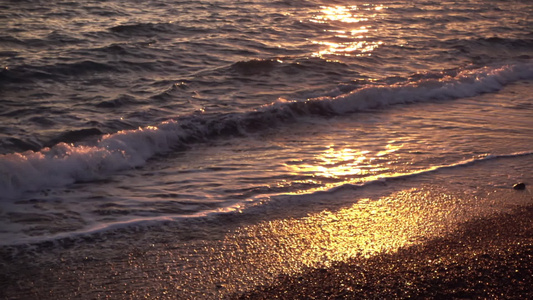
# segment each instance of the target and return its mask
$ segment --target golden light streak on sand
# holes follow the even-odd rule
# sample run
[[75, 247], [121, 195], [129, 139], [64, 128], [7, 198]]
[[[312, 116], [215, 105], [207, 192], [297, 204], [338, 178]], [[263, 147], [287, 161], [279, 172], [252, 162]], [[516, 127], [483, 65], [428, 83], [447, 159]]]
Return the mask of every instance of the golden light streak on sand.
[[[328, 266], [331, 261], [342, 261], [354, 257], [367, 257], [380, 253], [394, 251], [400, 248], [424, 241], [432, 237], [440, 235], [457, 220], [453, 215], [457, 213], [452, 202], [458, 201], [444, 194], [433, 195], [429, 192], [421, 192], [414, 189], [401, 192], [394, 195], [377, 200], [363, 199], [351, 206], [337, 211], [324, 210], [306, 217], [297, 219], [290, 218], [265, 222], [256, 225], [240, 228], [236, 235], [229, 238], [239, 240], [243, 238], [255, 241], [252, 251], [264, 267], [277, 266], [282, 261], [294, 261], [293, 266], [304, 266], [308, 267], [320, 265]], [[439, 203], [434, 203], [428, 199], [439, 198]]]
[[[223, 276], [214, 276], [222, 279], [218, 284], [224, 287], [223, 293], [230, 293], [267, 282], [280, 274], [297, 274], [309, 267], [327, 267], [337, 261], [345, 261], [351, 258], [365, 258], [384, 253], [393, 253], [402, 248], [424, 243], [433, 238], [442, 236], [456, 229], [462, 222], [502, 210], [502, 205], [496, 203], [501, 195], [496, 196], [493, 205], [486, 199], [482, 201], [468, 194], [452, 194], [431, 189], [431, 185], [404, 190], [377, 199], [362, 199], [351, 206], [335, 210], [326, 209], [303, 217], [281, 217], [251, 225], [239, 227], [224, 236], [223, 247], [217, 246], [203, 254], [211, 260], [206, 265], [216, 265], [210, 269], [215, 272], [224, 272]], [[231, 270], [224, 270], [224, 265], [231, 266]]]

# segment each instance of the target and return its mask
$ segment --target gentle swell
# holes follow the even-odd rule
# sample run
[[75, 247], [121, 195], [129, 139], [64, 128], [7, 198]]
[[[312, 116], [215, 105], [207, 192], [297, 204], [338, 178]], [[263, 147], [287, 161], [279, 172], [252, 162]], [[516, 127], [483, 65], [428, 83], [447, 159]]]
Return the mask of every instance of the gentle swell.
[[518, 80], [533, 78], [533, 64], [512, 65], [495, 68], [486, 67], [481, 69], [463, 71], [454, 76], [446, 76], [436, 79], [422, 79], [415, 82], [383, 86], [370, 86], [335, 97], [321, 97], [302, 102], [281, 100], [248, 113], [191, 116], [164, 122], [156, 126], [152, 126], [104, 135], [95, 145], [79, 145], [60, 143], [50, 148], [45, 148], [38, 152], [32, 151], [2, 155], [0, 161], [0, 197], [12, 198], [26, 191], [37, 191], [49, 188], [68, 185], [76, 182], [102, 179], [117, 171], [142, 166], [147, 160], [155, 155], [182, 149], [192, 143], [219, 137], [242, 135], [290, 122], [296, 122], [300, 116], [331, 115], [353, 113], [397, 104], [461, 98], [497, 91], [507, 84]]
[[498, 159], [513, 158], [533, 155], [533, 151], [524, 151], [522, 152], [517, 152], [508, 154], [494, 155], [482, 155], [447, 165], [434, 166], [427, 169], [420, 170], [407, 173], [401, 173], [386, 177], [376, 179], [360, 184], [351, 184], [349, 183], [338, 186], [325, 191], [317, 191], [312, 194], [326, 194], [338, 192], [338, 191], [348, 189], [355, 189], [363, 187], [382, 183], [388, 181], [401, 180], [412, 177], [421, 176], [440, 171], [470, 166], [475, 164]]
[[332, 98], [318, 98], [314, 101], [321, 101], [336, 113], [346, 113], [378, 108], [395, 104], [400, 104], [429, 101], [434, 100], [444, 100], [475, 96], [481, 94], [491, 92], [495, 92], [501, 89], [507, 84], [522, 79], [528, 79], [533, 78], [533, 64], [529, 63], [527, 64], [507, 66], [496, 68], [487, 67], [474, 70], [466, 70], [461, 72], [455, 76], [448, 76], [438, 79], [424, 79], [416, 82], [405, 84], [398, 84], [387, 86], [373, 87], [365, 88]]

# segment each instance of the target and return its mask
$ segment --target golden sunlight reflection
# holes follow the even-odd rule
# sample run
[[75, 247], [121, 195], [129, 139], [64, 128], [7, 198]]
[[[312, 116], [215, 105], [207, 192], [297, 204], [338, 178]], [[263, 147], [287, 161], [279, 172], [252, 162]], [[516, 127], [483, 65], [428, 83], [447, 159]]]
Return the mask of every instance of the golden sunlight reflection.
[[390, 154], [391, 154], [399, 150], [403, 147], [403, 144], [395, 144], [396, 140], [392, 140], [387, 142], [389, 143], [386, 145], [386, 149], [378, 152], [376, 155], [378, 157], [384, 156]]
[[[324, 31], [331, 34], [324, 39], [320, 40], [313, 40], [312, 43], [323, 46], [322, 49], [315, 53], [314, 56], [321, 57], [326, 55], [349, 56], [357, 56], [370, 55], [378, 47], [384, 43], [381, 41], [369, 41], [368, 34], [373, 29], [372, 22], [380, 16], [379, 12], [385, 8], [381, 5], [365, 4], [360, 6], [353, 5], [349, 6], [322, 6], [320, 12], [312, 17], [309, 21], [316, 23], [329, 25], [334, 28], [325, 29]], [[359, 23], [365, 23], [361, 26]]]
[[[266, 211], [267, 217], [261, 221], [254, 222], [258, 216], [249, 215], [251, 223], [230, 229], [213, 226], [200, 232], [185, 226], [182, 233], [172, 230], [177, 235], [205, 236], [207, 239], [198, 239], [171, 241], [162, 253], [159, 247], [155, 247], [151, 254], [141, 253], [138, 257], [151, 257], [157, 259], [157, 264], [165, 263], [166, 269], [174, 278], [172, 288], [194, 293], [198, 291], [219, 295], [216, 299], [265, 284], [269, 284], [281, 274], [294, 275], [310, 267], [329, 267], [336, 261], [354, 259], [353, 263], [364, 263], [364, 259], [382, 253], [392, 253], [401, 248], [419, 244], [457, 229], [460, 222], [502, 211], [503, 204], [510, 210], [518, 204], [531, 203], [530, 198], [522, 194], [510, 199], [508, 190], [490, 197], [465, 191], [438, 188], [438, 182], [429, 182], [416, 187], [394, 192], [383, 190], [383, 186], [367, 189], [365, 193], [347, 191], [307, 198], [312, 204], [283, 202], [283, 207]], [[321, 210], [305, 210], [311, 206], [315, 207], [321, 203], [326, 203]], [[301, 204], [303, 212], [296, 214]], [[134, 260], [131, 265], [139, 265]], [[509, 200], [514, 204], [509, 206]]]
[[366, 174], [366, 171], [361, 166], [366, 160], [370, 161], [373, 159], [365, 157], [370, 151], [360, 151], [348, 148], [337, 149], [331, 145], [325, 152], [321, 153], [319, 157], [315, 160], [318, 164], [315, 165], [311, 164], [306, 164], [299, 166], [306, 173], [312, 172], [316, 175], [329, 178], [341, 178], [346, 176], [361, 175]]
[[[383, 253], [393, 253], [402, 248], [423, 243], [456, 230], [460, 224], [469, 220], [502, 211], [502, 199], [509, 203], [507, 190], [491, 197], [473, 194], [468, 191], [452, 191], [439, 188], [432, 182], [416, 187], [383, 194], [378, 186], [366, 196], [370, 198], [360, 198], [352, 191], [341, 192], [328, 195], [329, 199], [318, 196], [307, 201], [327, 202], [327, 208], [288, 218], [283, 212], [276, 219], [273, 211], [270, 220], [251, 225], [240, 227], [226, 235], [223, 243], [228, 251], [220, 254], [213, 253], [207, 257], [212, 261], [231, 262], [233, 276], [225, 273], [224, 284], [230, 293], [238, 289], [237, 277], [241, 279], [244, 273], [251, 287], [259, 285], [280, 274], [296, 274], [309, 267], [327, 267], [338, 261], [365, 259]], [[530, 203], [530, 198], [519, 196], [510, 201], [516, 204], [510, 206], [506, 204], [507, 209], [512, 209], [517, 203]], [[350, 201], [354, 204], [339, 207], [328, 202], [332, 203]], [[371, 196], [376, 192], [383, 196]]]
[[340, 184], [349, 183], [360, 183], [377, 179], [381, 176], [393, 176], [402, 174], [391, 173], [387, 164], [394, 160], [394, 153], [403, 147], [403, 143], [398, 143], [394, 140], [390, 140], [384, 149], [373, 153], [367, 150], [354, 149], [346, 147], [338, 147], [334, 145], [330, 145], [323, 151], [319, 153], [311, 160], [306, 160], [296, 163], [292, 162], [286, 165], [292, 173], [310, 175], [317, 178], [330, 179], [334, 179], [334, 183], [323, 182], [321, 185], [328, 189]]
[[368, 20], [368, 18], [360, 17], [352, 12], [359, 10], [357, 6], [334, 6], [332, 7], [322, 6], [321, 15], [317, 15], [311, 22], [324, 23], [328, 23], [328, 21], [340, 21], [346, 23], [355, 23]]
[[420, 243], [449, 231], [460, 221], [468, 218], [460, 208], [461, 200], [449, 195], [425, 190], [413, 189], [403, 191], [377, 200], [363, 199], [349, 207], [335, 211], [325, 210], [300, 218], [279, 219], [241, 228], [229, 239], [245, 240], [252, 244], [245, 250], [254, 257], [253, 263], [258, 264], [266, 271], [275, 273], [281, 271], [285, 273], [298, 272], [298, 268], [328, 266], [335, 261], [344, 261], [351, 258], [365, 258], [381, 253], [393, 252], [400, 248]]

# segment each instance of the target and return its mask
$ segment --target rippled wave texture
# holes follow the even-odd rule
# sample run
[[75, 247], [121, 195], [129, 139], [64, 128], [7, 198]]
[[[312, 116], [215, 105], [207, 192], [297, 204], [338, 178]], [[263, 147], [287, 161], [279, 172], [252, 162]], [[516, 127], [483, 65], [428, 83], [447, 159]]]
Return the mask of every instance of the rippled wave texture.
[[223, 113], [248, 111], [281, 98], [300, 100], [349, 92], [368, 84], [389, 84], [404, 81], [417, 76], [430, 76], [443, 70], [460, 70], [469, 65], [480, 67], [531, 59], [530, 5], [522, 1], [469, 1], [451, 6], [419, 1], [411, 5], [382, 1], [376, 4], [359, 2], [346, 6], [319, 1], [252, 1], [241, 3], [226, 1], [151, 1], [143, 3], [122, 3], [111, 1], [96, 4], [89, 1], [56, 1], [51, 5], [36, 1], [7, 1], [2, 4], [2, 29], [0, 51], [2, 98], [0, 102], [0, 153], [35, 150], [61, 142], [78, 141], [67, 137], [74, 131], [109, 133], [151, 125], [180, 116], [202, 113]]

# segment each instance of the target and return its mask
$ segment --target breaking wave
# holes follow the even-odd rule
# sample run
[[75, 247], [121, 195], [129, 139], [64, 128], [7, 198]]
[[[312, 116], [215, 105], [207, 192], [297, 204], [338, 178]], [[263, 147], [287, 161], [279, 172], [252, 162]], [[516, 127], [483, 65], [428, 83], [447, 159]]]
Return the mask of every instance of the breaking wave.
[[65, 140], [54, 146], [35, 151], [0, 155], [0, 197], [11, 198], [28, 191], [38, 191], [49, 188], [63, 186], [77, 182], [90, 181], [102, 179], [115, 172], [144, 165], [147, 160], [157, 155], [183, 149], [192, 143], [204, 141], [219, 137], [244, 135], [296, 121], [302, 117], [349, 114], [400, 104], [462, 98], [500, 90], [507, 84], [520, 80], [533, 78], [533, 64], [527, 63], [460, 71], [453, 75], [438, 76], [434, 78], [424, 78], [411, 82], [377, 86], [368, 86], [335, 97], [327, 96], [310, 99], [306, 101], [290, 101], [281, 99], [276, 102], [245, 113], [220, 114], [187, 116], [176, 120], [169, 120], [155, 126], [151, 126], [104, 135], [92, 144], [67, 144]]

